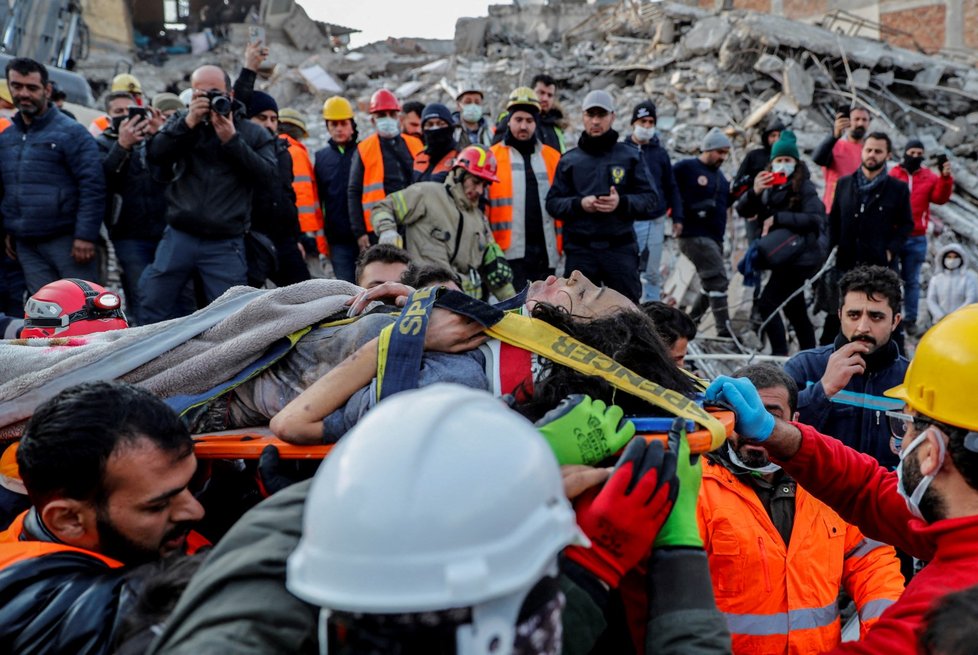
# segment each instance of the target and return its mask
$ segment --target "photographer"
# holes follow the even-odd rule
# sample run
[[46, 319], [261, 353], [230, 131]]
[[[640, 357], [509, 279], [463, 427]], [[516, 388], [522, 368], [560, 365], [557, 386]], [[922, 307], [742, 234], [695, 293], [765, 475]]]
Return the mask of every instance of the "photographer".
[[276, 180], [275, 136], [246, 119], [243, 105], [233, 100], [228, 75], [217, 66], [207, 65], [196, 69], [191, 78], [193, 97], [187, 110], [175, 114], [151, 140], [148, 147], [149, 162], [173, 173], [173, 180], [167, 190], [166, 228], [154, 261], [145, 271], [140, 283], [144, 303], [142, 319], [146, 324], [172, 318], [178, 313], [175, 302], [187, 281], [194, 275], [199, 279], [206, 302], [211, 302], [232, 286], [245, 284], [247, 270], [243, 235], [249, 229], [252, 207], [252, 190]]
[[[762, 239], [774, 230], [785, 229], [804, 238], [805, 246], [797, 258], [777, 266], [771, 265], [772, 273], [758, 300], [759, 313], [765, 322], [764, 331], [770, 343], [772, 355], [787, 356], [788, 347], [783, 323], [776, 309], [802, 286], [807, 278], [814, 274], [825, 258], [828, 238], [825, 211], [807, 167], [800, 159], [794, 134], [786, 129], [772, 148], [769, 167], [755, 176], [752, 188], [738, 200], [736, 208], [741, 216], [756, 216], [761, 226]], [[800, 350], [814, 348], [816, 344], [814, 330], [808, 316], [804, 294], [799, 292], [784, 307], [785, 315], [794, 327]], [[782, 231], [786, 238], [790, 235]]]

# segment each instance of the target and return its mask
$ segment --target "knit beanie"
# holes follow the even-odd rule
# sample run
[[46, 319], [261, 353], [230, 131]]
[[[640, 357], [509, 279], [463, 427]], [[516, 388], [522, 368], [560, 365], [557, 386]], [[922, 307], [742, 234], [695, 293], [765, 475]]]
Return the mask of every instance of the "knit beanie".
[[650, 117], [655, 120], [657, 116], [656, 107], [654, 103], [650, 100], [645, 100], [640, 103], [634, 108], [631, 119], [631, 124], [633, 124], [640, 119]]
[[425, 122], [432, 118], [438, 118], [444, 120], [449, 126], [453, 125], [453, 120], [451, 112], [443, 103], [430, 103], [424, 107], [421, 116], [421, 123], [423, 128]]
[[714, 126], [705, 136], [700, 148], [701, 152], [706, 152], [714, 150], [718, 150], [732, 147], [731, 141], [724, 132]]
[[797, 146], [795, 134], [790, 130], [782, 130], [779, 140], [775, 142], [771, 149], [770, 158], [772, 160], [780, 156], [788, 156], [800, 161], [800, 154]]
[[922, 141], [918, 139], [914, 138], [907, 141], [904, 147], [904, 152], [910, 149], [915, 148], [924, 149]]
[[253, 117], [265, 111], [271, 110], [278, 114], [279, 110], [277, 103], [271, 95], [260, 91], [253, 91], [249, 104], [247, 114], [249, 118]]

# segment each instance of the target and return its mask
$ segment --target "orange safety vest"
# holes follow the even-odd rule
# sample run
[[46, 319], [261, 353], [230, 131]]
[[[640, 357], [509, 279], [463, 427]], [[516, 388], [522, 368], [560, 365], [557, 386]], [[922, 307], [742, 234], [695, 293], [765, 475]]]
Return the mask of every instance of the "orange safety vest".
[[111, 126], [111, 118], [105, 114], [94, 119], [90, 124], [88, 129], [91, 134], [96, 137], [100, 135]]
[[0, 134], [5, 130], [12, 125], [11, 120], [5, 117], [0, 117]]
[[718, 610], [724, 613], [733, 639], [733, 651], [739, 655], [782, 653], [802, 655], [826, 652], [840, 645], [841, 631], [837, 602], [840, 586], [844, 586], [853, 597], [859, 612], [862, 636], [903, 592], [904, 583], [893, 547], [869, 539], [830, 508], [796, 485], [794, 524], [787, 548], [756, 492], [721, 465], [707, 460], [704, 464], [697, 516], [707, 555]]
[[[497, 174], [499, 181], [489, 185], [489, 203], [486, 211], [496, 243], [505, 251], [510, 248], [512, 241], [513, 211], [513, 193], [512, 170], [509, 147], [502, 143], [498, 143], [490, 148], [497, 160]], [[546, 145], [541, 145], [541, 154], [544, 161], [549, 182], [552, 185], [556, 169], [561, 155], [556, 149]], [[558, 254], [563, 252], [562, 235], [562, 221], [554, 217], [557, 250]]]
[[314, 169], [306, 147], [299, 141], [286, 134], [279, 135], [287, 142], [293, 165], [293, 188], [295, 193], [300, 228], [302, 232], [315, 237], [319, 254], [328, 255], [328, 248], [325, 237], [323, 213], [315, 180]]
[[[438, 174], [450, 171], [458, 152], [453, 148], [438, 162], [432, 170], [432, 174]], [[414, 169], [416, 172], [423, 173], [427, 170], [430, 160], [429, 155], [426, 150], [423, 150], [415, 156], [414, 163]]]
[[[379, 134], [375, 133], [361, 142], [357, 146], [360, 158], [364, 168], [362, 194], [361, 198], [365, 225], [368, 233], [373, 231], [370, 219], [371, 209], [375, 204], [386, 197], [384, 186], [384, 167]], [[415, 158], [424, 147], [422, 141], [416, 137], [401, 133], [400, 137], [404, 140], [412, 157]]]
[[123, 563], [96, 552], [63, 544], [32, 540], [28, 541], [21, 541], [20, 536], [23, 530], [23, 523], [27, 510], [18, 515], [7, 529], [0, 533], [0, 570], [18, 562], [60, 552], [79, 552], [101, 561], [109, 568], [123, 568]]

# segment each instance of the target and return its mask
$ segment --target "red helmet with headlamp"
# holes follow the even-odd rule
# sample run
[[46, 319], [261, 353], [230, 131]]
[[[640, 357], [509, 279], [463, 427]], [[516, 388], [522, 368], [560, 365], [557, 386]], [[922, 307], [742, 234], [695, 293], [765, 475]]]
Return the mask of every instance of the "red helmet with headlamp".
[[97, 284], [74, 278], [68, 278], [49, 283], [37, 291], [25, 304], [25, 324], [21, 334], [21, 338], [46, 338], [74, 336], [127, 328], [128, 323], [122, 310], [121, 297]]

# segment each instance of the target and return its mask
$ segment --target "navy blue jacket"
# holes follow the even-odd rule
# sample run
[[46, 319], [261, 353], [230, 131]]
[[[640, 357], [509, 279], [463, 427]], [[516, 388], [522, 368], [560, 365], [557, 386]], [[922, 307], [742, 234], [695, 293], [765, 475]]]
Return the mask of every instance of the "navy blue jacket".
[[160, 241], [166, 224], [165, 219], [166, 201], [164, 196], [167, 182], [159, 168], [148, 164], [145, 143], [136, 145], [128, 152], [118, 144], [118, 137], [110, 128], [95, 139], [103, 158], [103, 166], [109, 195], [106, 210], [106, 223], [111, 241], [131, 239]]
[[661, 145], [658, 136], [654, 136], [647, 144], [639, 144], [633, 140], [632, 135], [627, 135], [623, 142], [628, 145], [639, 150], [645, 163], [648, 168], [650, 176], [658, 194], [658, 201], [651, 217], [657, 218], [666, 214], [667, 210], [671, 210], [671, 215], [674, 220], [683, 221], [682, 199], [676, 184], [671, 161], [667, 152]]
[[721, 171], [707, 166], [697, 158], [689, 158], [676, 163], [673, 168], [677, 186], [683, 201], [683, 217], [678, 220], [674, 217], [674, 221], [683, 225], [682, 237], [709, 237], [722, 244], [726, 228], [727, 210], [730, 202], [729, 183]]
[[326, 147], [316, 152], [314, 165], [316, 181], [323, 209], [325, 234], [328, 244], [353, 244], [356, 240], [349, 218], [348, 184], [354, 153], [358, 150], [354, 141], [345, 146], [340, 146], [331, 139]]
[[106, 188], [102, 165], [102, 157], [94, 139], [82, 125], [66, 116], [52, 104], [28, 126], [23, 121], [19, 113], [13, 117], [11, 126], [0, 134], [0, 180], [5, 190], [0, 208], [6, 232], [20, 239], [45, 239], [67, 235], [90, 242], [97, 241], [105, 210]]
[[[552, 216], [559, 216], [564, 220], [563, 233], [565, 241], [582, 243], [589, 240], [620, 239], [634, 234], [633, 221], [652, 218], [652, 212], [659, 199], [647, 169], [637, 150], [617, 141], [617, 135], [613, 135], [614, 140], [606, 144], [606, 148], [598, 152], [588, 152], [580, 146], [563, 154], [558, 162], [553, 182], [546, 199], [546, 210]], [[580, 201], [586, 196], [606, 194], [610, 185], [615, 186], [620, 199], [617, 209], [613, 213], [585, 212]]]
[[885, 411], [901, 409], [903, 402], [883, 396], [883, 392], [902, 383], [909, 361], [901, 355], [895, 343], [891, 341], [867, 359], [867, 373], [853, 376], [848, 385], [831, 398], [827, 397], [820, 381], [826, 369], [829, 358], [845, 340], [841, 337], [837, 343], [799, 352], [785, 363], [784, 371], [795, 380], [799, 388], [798, 408], [801, 423], [813, 426], [820, 432], [834, 437], [858, 451], [872, 456], [882, 465], [890, 469], [898, 463], [898, 457], [891, 452], [889, 445], [891, 433]]

